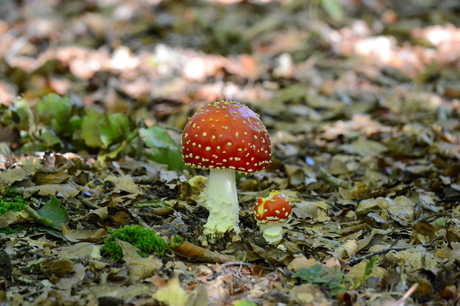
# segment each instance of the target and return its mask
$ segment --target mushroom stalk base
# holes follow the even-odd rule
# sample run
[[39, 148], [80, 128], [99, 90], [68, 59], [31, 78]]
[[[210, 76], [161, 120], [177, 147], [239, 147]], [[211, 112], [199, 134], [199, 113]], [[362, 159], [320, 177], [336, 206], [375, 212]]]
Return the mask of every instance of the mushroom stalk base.
[[263, 229], [263, 236], [267, 242], [267, 243], [272, 244], [276, 244], [281, 241], [283, 237], [283, 233], [282, 226], [276, 225], [271, 225], [273, 226], [268, 226]]
[[235, 171], [226, 169], [212, 169], [210, 172], [207, 189], [207, 198], [206, 207], [210, 212], [207, 223], [203, 226], [205, 227], [204, 233], [208, 234], [225, 233], [226, 231], [233, 230], [237, 233], [241, 232], [238, 225], [239, 219], [239, 207], [235, 179]]

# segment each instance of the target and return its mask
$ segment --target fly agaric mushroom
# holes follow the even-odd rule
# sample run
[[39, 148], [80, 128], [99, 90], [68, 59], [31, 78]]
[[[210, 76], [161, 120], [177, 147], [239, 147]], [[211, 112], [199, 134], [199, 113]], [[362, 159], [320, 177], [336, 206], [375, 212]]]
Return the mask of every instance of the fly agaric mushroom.
[[270, 244], [275, 244], [281, 241], [283, 233], [282, 227], [290, 218], [292, 210], [288, 198], [283, 194], [278, 191], [271, 191], [268, 197], [264, 198], [257, 198], [254, 208], [254, 216], [261, 230], [266, 241]]
[[271, 154], [270, 139], [265, 127], [257, 114], [244, 105], [231, 101], [219, 101], [200, 107], [189, 120], [185, 127], [181, 138], [182, 142], [182, 155], [187, 166], [210, 170], [208, 185], [205, 191], [207, 200], [205, 205], [210, 213], [204, 230], [205, 234], [224, 233], [229, 230], [233, 230], [238, 234], [240, 230], [238, 225], [239, 217], [239, 207], [236, 188], [235, 171], [249, 174], [265, 169], [271, 161]]

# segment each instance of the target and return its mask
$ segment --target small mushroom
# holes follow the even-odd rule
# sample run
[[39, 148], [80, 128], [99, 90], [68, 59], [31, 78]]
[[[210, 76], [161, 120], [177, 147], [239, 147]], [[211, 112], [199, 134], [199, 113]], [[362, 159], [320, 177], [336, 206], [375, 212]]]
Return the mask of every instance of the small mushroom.
[[277, 191], [271, 191], [268, 197], [264, 198], [257, 198], [254, 208], [254, 216], [258, 225], [261, 230], [266, 241], [270, 244], [277, 244], [282, 240], [283, 232], [283, 226], [290, 218], [292, 210], [289, 200], [284, 194]]
[[239, 207], [236, 188], [235, 171], [249, 174], [265, 169], [271, 161], [271, 145], [269, 135], [259, 116], [246, 106], [237, 102], [229, 101], [219, 101], [200, 107], [189, 120], [185, 127], [181, 138], [182, 142], [182, 153], [186, 165], [202, 169], [210, 169], [208, 184], [205, 191], [206, 207], [210, 213], [205, 228], [204, 234], [224, 233], [233, 230], [239, 234]]

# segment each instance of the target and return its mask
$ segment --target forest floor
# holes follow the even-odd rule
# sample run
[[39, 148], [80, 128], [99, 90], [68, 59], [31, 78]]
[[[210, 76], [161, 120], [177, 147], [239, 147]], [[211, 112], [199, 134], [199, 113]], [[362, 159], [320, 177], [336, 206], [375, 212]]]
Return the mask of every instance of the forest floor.
[[[460, 299], [460, 17], [458, 1], [415, 1], [379, 0], [206, 1], [116, 0], [24, 1], [0, 0], [0, 305], [238, 305], [399, 305], [406, 304], [457, 305]], [[237, 176], [241, 233], [228, 233], [216, 240], [202, 233], [208, 214], [201, 201], [200, 190], [190, 179], [209, 172], [186, 167], [181, 156], [181, 133], [187, 121], [200, 106], [219, 100], [241, 101], [259, 114], [271, 137], [272, 163], [264, 170], [251, 175]], [[254, 219], [253, 207], [258, 197], [266, 197], [272, 189], [282, 191], [289, 199], [293, 210], [280, 245], [266, 243]]]

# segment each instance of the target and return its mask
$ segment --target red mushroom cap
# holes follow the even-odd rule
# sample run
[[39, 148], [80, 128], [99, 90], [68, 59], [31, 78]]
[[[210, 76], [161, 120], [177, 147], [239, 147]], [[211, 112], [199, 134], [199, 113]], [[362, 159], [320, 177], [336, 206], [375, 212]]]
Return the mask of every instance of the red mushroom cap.
[[278, 191], [271, 191], [269, 196], [265, 198], [258, 198], [254, 207], [254, 215], [258, 223], [282, 223], [286, 222], [289, 218], [291, 214], [292, 210], [290, 203], [286, 196]]
[[206, 169], [232, 169], [240, 172], [251, 173], [262, 170], [267, 167], [271, 160], [271, 154], [270, 139], [265, 127], [257, 114], [244, 105], [231, 101], [220, 101], [203, 106], [191, 117], [184, 129], [182, 136], [182, 152], [185, 162], [188, 166]]

